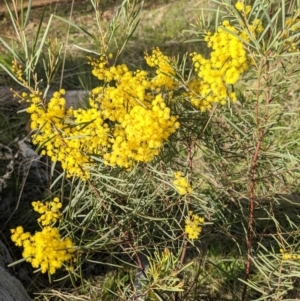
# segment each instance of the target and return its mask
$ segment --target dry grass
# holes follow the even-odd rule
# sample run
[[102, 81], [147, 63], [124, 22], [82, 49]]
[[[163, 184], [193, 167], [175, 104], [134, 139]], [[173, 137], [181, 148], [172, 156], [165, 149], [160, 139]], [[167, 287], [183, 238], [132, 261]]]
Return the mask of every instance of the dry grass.
[[[191, 24], [195, 22], [201, 11], [202, 7], [207, 7], [211, 1], [203, 0], [194, 1], [190, 0], [146, 0], [140, 15], [141, 20], [138, 27], [129, 44], [123, 57], [126, 62], [139, 65], [140, 61], [143, 57], [143, 52], [154, 47], [161, 47], [169, 56], [199, 48], [197, 45], [183, 44], [191, 36], [183, 31], [191, 28]], [[31, 15], [27, 26], [24, 30], [29, 42], [33, 40], [43, 11], [45, 8], [45, 18], [43, 22], [44, 27], [45, 27], [51, 14], [57, 15], [62, 17], [68, 19], [71, 8], [71, 2], [63, 3], [53, 3], [44, 7], [39, 7], [32, 9]], [[74, 1], [74, 8], [72, 16], [72, 22], [86, 29], [95, 36], [99, 36], [99, 29], [97, 25], [93, 8], [89, 0]], [[73, 28], [70, 28], [70, 35], [67, 47], [69, 57], [86, 56], [83, 52], [78, 50], [75, 45], [89, 49], [96, 49], [96, 44], [84, 34]], [[10, 22], [8, 13], [5, 13], [0, 20], [1, 31], [0, 36], [6, 40], [9, 44], [18, 47], [18, 42], [12, 26]], [[101, 13], [102, 21], [101, 26], [106, 29], [114, 14], [118, 5], [121, 1], [101, 1]], [[66, 34], [68, 27], [66, 23], [54, 18], [53, 22], [51, 25], [49, 37], [58, 39], [59, 43], [65, 43]], [[0, 47], [0, 51], [5, 55], [5, 50]], [[112, 44], [113, 51], [115, 50]]]

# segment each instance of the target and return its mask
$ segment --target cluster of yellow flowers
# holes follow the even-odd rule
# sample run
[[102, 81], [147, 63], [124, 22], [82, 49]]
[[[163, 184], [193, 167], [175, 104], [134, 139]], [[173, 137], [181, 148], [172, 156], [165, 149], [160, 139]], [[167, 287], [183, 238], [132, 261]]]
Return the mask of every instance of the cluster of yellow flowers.
[[290, 31], [295, 32], [299, 30], [300, 28], [300, 10], [296, 10], [298, 11], [291, 17], [286, 18], [285, 23], [286, 28]]
[[166, 107], [161, 95], [157, 95], [153, 101], [151, 108], [147, 109], [138, 105], [133, 107], [131, 111], [125, 115], [122, 123], [118, 125], [114, 132], [114, 138], [111, 139], [112, 144], [112, 152], [104, 154], [104, 158], [108, 164], [113, 165], [117, 164], [118, 166], [130, 168], [133, 161], [150, 162], [154, 156], [158, 154], [163, 142], [167, 140], [170, 135], [179, 127], [175, 117], [170, 116], [170, 109]]
[[294, 13], [293, 17], [286, 18], [285, 23], [285, 30], [283, 31], [282, 38], [284, 42], [283, 45], [283, 51], [288, 50], [288, 52], [295, 52], [299, 51], [299, 48], [297, 48], [296, 43], [299, 40], [298, 35], [294, 34], [299, 31], [300, 27], [300, 10], [296, 10], [298, 11]]
[[[251, 22], [247, 23], [247, 30], [242, 31], [240, 34], [240, 35], [244, 40], [249, 41], [249, 35], [251, 35], [255, 38], [257, 34], [263, 32], [264, 28], [260, 19], [255, 19]], [[249, 14], [251, 11], [252, 7], [249, 5], [245, 5], [245, 3], [240, 1], [238, 1], [235, 6], [235, 7], [239, 12], [243, 14], [244, 18], [246, 18]]]
[[40, 201], [36, 201], [32, 202], [33, 209], [40, 214], [41, 214], [40, 219], [39, 217], [37, 221], [43, 226], [47, 226], [52, 224], [59, 220], [61, 218], [61, 214], [60, 209], [62, 208], [62, 204], [57, 196], [50, 202], [43, 203]]
[[175, 86], [175, 81], [171, 79], [170, 75], [174, 74], [174, 70], [166, 57], [158, 49], [154, 49], [151, 56], [146, 55], [146, 60], [150, 67], [156, 67], [156, 76], [151, 79], [147, 71], [139, 70], [133, 72], [128, 70], [125, 64], [110, 67], [107, 58], [101, 57], [99, 61], [92, 61], [90, 62], [93, 67], [93, 73], [99, 79], [104, 81], [104, 85], [96, 88], [92, 90], [90, 102], [97, 105], [104, 118], [111, 126], [111, 134], [108, 140], [110, 144], [109, 151], [103, 154], [105, 163], [112, 166], [116, 165], [130, 169], [135, 162], [150, 162], [158, 153], [163, 144], [180, 126], [175, 116], [171, 116], [171, 111], [162, 95], [162, 90], [173, 90]]
[[151, 81], [154, 87], [160, 92], [161, 88], [166, 89], [172, 91], [176, 90], [178, 86], [178, 82], [174, 79], [174, 77], [176, 73], [174, 68], [175, 62], [174, 62], [168, 57], [162, 54], [160, 50], [158, 48], [154, 48], [151, 56], [147, 55], [146, 56], [145, 58], [148, 65], [156, 69], [156, 75]]
[[88, 168], [92, 161], [89, 155], [99, 155], [103, 157], [105, 163], [111, 166], [117, 166], [129, 169], [137, 162], [149, 162], [157, 155], [164, 142], [168, 140], [169, 136], [179, 128], [176, 116], [171, 116], [171, 111], [162, 95], [162, 90], [173, 90], [176, 82], [169, 76], [175, 73], [170, 62], [158, 49], [154, 49], [152, 56], [145, 56], [150, 65], [157, 68], [155, 77], [151, 78], [146, 71], [138, 70], [134, 72], [128, 70], [125, 64], [109, 67], [108, 58], [101, 56], [99, 60], [90, 62], [93, 67], [93, 74], [104, 81], [103, 85], [92, 90], [89, 101], [90, 109], [66, 109], [66, 101], [63, 96], [65, 92], [63, 89], [54, 93], [48, 104], [44, 104], [39, 93], [29, 95], [25, 93], [21, 96], [32, 104], [26, 111], [31, 114], [31, 130], [38, 130], [32, 142], [43, 147], [42, 154], [47, 155], [54, 161], [60, 161], [68, 176], [78, 176], [84, 180], [90, 177]]
[[[254, 19], [250, 25], [249, 24], [249, 28], [248, 28], [250, 33], [251, 33], [255, 38], [257, 33], [262, 33], [264, 29], [263, 25], [261, 20], [257, 19]], [[244, 38], [247, 40], [247, 37]]]
[[[198, 78], [191, 80], [188, 85], [189, 91], [188, 96], [192, 105], [193, 105], [201, 111], [205, 111], [212, 108], [212, 103], [218, 103], [222, 105], [226, 104], [228, 99], [233, 103], [237, 100], [235, 92], [228, 88], [230, 85], [236, 84], [242, 74], [248, 70], [250, 61], [247, 56], [247, 53], [242, 41], [244, 40], [249, 42], [251, 34], [254, 37], [264, 30], [261, 20], [255, 19], [249, 23], [248, 28], [240, 31], [230, 24], [228, 20], [223, 21], [221, 25], [214, 34], [208, 32], [205, 37], [208, 47], [212, 49], [210, 54], [210, 58], [206, 59], [200, 54], [196, 53], [192, 53], [191, 55]], [[249, 14], [252, 8], [239, 1], [236, 4], [236, 9], [244, 14], [244, 18]]]
[[280, 249], [280, 253], [282, 254], [282, 259], [285, 260], [300, 260], [300, 254], [288, 253], [287, 253], [282, 249]]
[[[192, 105], [193, 105], [202, 111], [212, 108], [212, 103], [219, 103], [224, 105], [229, 98], [232, 102], [236, 102], [236, 96], [234, 92], [228, 90], [228, 85], [234, 85], [238, 80], [241, 74], [248, 69], [247, 53], [240, 39], [233, 34], [237, 35], [240, 33], [226, 20], [222, 23], [226, 30], [220, 27], [215, 34], [207, 33], [205, 40], [209, 48], [213, 48], [209, 59], [205, 59], [201, 54], [195, 53], [191, 54], [195, 70], [197, 73], [198, 77], [190, 82], [189, 87], [190, 90], [189, 95]], [[228, 31], [232, 32], [234, 34], [229, 33]]]
[[[202, 111], [211, 109], [213, 103], [225, 104], [227, 100], [236, 101], [236, 94], [229, 87], [237, 82], [240, 76], [248, 67], [247, 55], [242, 42], [236, 35], [244, 36], [227, 21], [223, 21], [225, 29], [220, 26], [215, 34], [208, 33], [205, 38], [208, 45], [212, 50], [209, 59], [205, 59], [201, 54], [193, 53], [191, 55], [197, 77], [187, 82], [187, 92], [182, 92], [180, 83], [176, 78], [176, 60], [166, 56], [157, 48], [153, 49], [151, 55], [145, 54], [145, 60], [149, 66], [155, 69], [155, 76], [144, 70], [130, 71], [126, 64], [115, 65], [110, 63], [112, 55], [101, 55], [99, 59], [89, 59], [93, 74], [102, 82], [101, 86], [95, 88], [90, 92], [89, 109], [67, 109], [63, 89], [54, 93], [48, 104], [44, 102], [38, 91], [28, 95], [24, 93], [21, 97], [32, 103], [27, 111], [31, 116], [31, 129], [36, 132], [32, 142], [42, 147], [41, 155], [48, 155], [54, 163], [59, 160], [68, 177], [77, 176], [84, 180], [90, 178], [89, 167], [93, 164], [92, 155], [102, 157], [105, 164], [130, 169], [138, 162], [150, 162], [159, 152], [163, 145], [180, 126], [177, 116], [173, 116], [168, 104], [174, 99], [175, 92], [182, 100], [182, 96], [194, 106]], [[261, 31], [261, 23], [254, 21], [251, 25], [256, 32]], [[18, 78], [22, 78], [19, 66], [14, 62], [13, 67]], [[249, 9], [238, 2], [237, 8], [248, 13]], [[191, 192], [183, 185], [179, 192], [183, 194]]]
[[244, 1], [237, 1], [236, 6], [235, 4], [235, 8], [239, 11], [245, 15], [243, 16], [248, 16], [248, 15], [250, 12], [252, 8], [250, 5], [245, 5]]
[[[282, 30], [282, 35], [278, 37], [278, 41], [282, 40], [283, 41], [282, 45], [283, 47], [282, 51], [295, 52], [300, 50], [296, 47], [296, 43], [298, 40], [298, 36], [294, 34], [299, 30], [300, 26], [300, 10], [298, 10], [293, 13], [293, 17], [286, 18], [285, 23], [285, 27], [283, 31]], [[240, 36], [247, 41], [249, 41], [249, 35], [251, 35], [255, 38], [257, 33], [263, 32], [264, 28], [262, 24], [262, 21], [258, 19], [254, 19], [248, 26], [248, 31], [243, 31]], [[246, 5], [243, 1], [238, 1], [234, 7], [246, 18], [250, 13], [252, 8], [250, 5]]]
[[53, 162], [60, 161], [63, 169], [67, 171], [67, 176], [76, 175], [86, 180], [89, 176], [88, 167], [90, 164], [89, 154], [100, 154], [102, 149], [107, 149], [108, 143], [108, 125], [105, 124], [98, 109], [92, 106], [86, 110], [79, 109], [74, 111], [72, 108], [66, 109], [66, 101], [63, 97], [66, 91], [62, 89], [54, 93], [48, 104], [44, 104], [39, 94], [35, 95], [33, 94], [27, 95], [23, 92], [22, 97], [31, 103], [30, 107], [26, 111], [31, 114], [31, 129], [37, 131], [33, 138], [33, 143], [43, 147], [42, 155], [48, 155]]
[[187, 194], [192, 193], [193, 189], [192, 188], [185, 177], [183, 176], [181, 172], [175, 172], [174, 175], [174, 179], [173, 183], [177, 190], [179, 194], [183, 195]]
[[18, 63], [16, 59], [15, 58], [12, 62], [12, 66], [11, 67], [12, 71], [15, 75], [18, 80], [22, 83], [24, 83], [23, 74], [22, 65]]
[[[61, 214], [59, 210], [61, 206], [61, 202], [55, 198], [50, 204], [46, 203], [44, 206], [40, 201], [32, 203], [34, 210], [42, 214], [41, 218], [38, 220], [46, 227], [42, 227], [42, 231], [38, 231], [33, 235], [29, 232], [24, 232], [23, 226], [19, 226], [15, 229], [11, 229], [12, 234], [11, 239], [16, 245], [24, 248], [22, 255], [34, 268], [40, 268], [42, 273], [49, 271], [50, 274], [54, 274], [56, 270], [62, 267], [65, 262], [70, 262], [74, 257], [74, 246], [72, 240], [69, 238], [62, 239], [59, 232], [58, 228], [49, 226], [49, 224], [56, 221], [60, 218]], [[54, 214], [51, 214], [52, 210]]]
[[190, 240], [193, 240], [198, 238], [202, 230], [202, 228], [201, 226], [204, 222], [204, 218], [200, 217], [196, 214], [192, 214], [194, 213], [191, 211], [189, 211], [189, 215], [186, 220], [185, 223], [185, 232]]

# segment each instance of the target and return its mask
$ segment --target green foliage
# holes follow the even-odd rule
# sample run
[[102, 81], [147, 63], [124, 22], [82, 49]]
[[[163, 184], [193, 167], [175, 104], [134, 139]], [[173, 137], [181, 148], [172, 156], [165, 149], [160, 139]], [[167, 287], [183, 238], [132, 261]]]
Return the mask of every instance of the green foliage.
[[[207, 44], [207, 49], [177, 59], [164, 56], [157, 48], [145, 60], [155, 71], [142, 78], [145, 90], [137, 80], [139, 71], [133, 72], [119, 63], [137, 28], [144, 1], [123, 0], [107, 28], [102, 27], [98, 1], [91, 0], [98, 28], [98, 35], [62, 17], [52, 15], [44, 29], [42, 16], [34, 41], [30, 43], [24, 31], [30, 11], [21, 10], [20, 18], [9, 8], [9, 15], [22, 49], [20, 54], [2, 38], [0, 40], [15, 61], [1, 59], [0, 66], [20, 85], [26, 88], [31, 95], [19, 95], [44, 112], [48, 119], [36, 129], [33, 117], [30, 124], [37, 136], [46, 130], [60, 138], [63, 146], [78, 139], [78, 157], [74, 164], [85, 176], [78, 179], [72, 176], [61, 160], [63, 168], [67, 169], [48, 188], [63, 201], [64, 207], [58, 227], [65, 237], [71, 238], [75, 246], [76, 262], [60, 280], [70, 278], [77, 291], [73, 293], [77, 300], [91, 300], [147, 300], [180, 300], [214, 298], [218, 300], [297, 300], [299, 296], [299, 161], [300, 124], [299, 119], [299, 30], [300, 3], [296, 1], [268, 1], [234, 2], [227, 0], [216, 2], [218, 7], [207, 11], [215, 16], [213, 21], [204, 11], [191, 33], [197, 35], [193, 42]], [[129, 116], [138, 105], [142, 112], [156, 106], [156, 97], [161, 97], [163, 105], [181, 125], [176, 131], [162, 140], [159, 153], [151, 160], [135, 159], [131, 165], [114, 164], [106, 158], [118, 148], [117, 144], [103, 152], [87, 151], [84, 141], [93, 133], [83, 133], [96, 119], [78, 122], [75, 115], [95, 108], [102, 119], [112, 143], [119, 138], [130, 141], [123, 132], [117, 132], [125, 123], [121, 116], [115, 117], [119, 108]], [[65, 59], [63, 46], [48, 35], [54, 18], [64, 22], [70, 27], [84, 33], [95, 42], [95, 48], [91, 49], [77, 45], [78, 49], [101, 58], [91, 58], [94, 74], [99, 80], [90, 97], [89, 107], [74, 112], [59, 108], [53, 115], [46, 96]], [[189, 239], [185, 226], [192, 210], [196, 217], [204, 217], [205, 223], [199, 240]], [[112, 106], [122, 98], [107, 91], [119, 92], [123, 82], [131, 89], [121, 88], [127, 106]], [[37, 76], [35, 68], [41, 61], [44, 67], [44, 75]], [[57, 289], [56, 299], [73, 298]], [[57, 92], [52, 99], [64, 103], [63, 97]], [[40, 149], [47, 148], [50, 138], [39, 145]], [[114, 47], [117, 51], [112, 62], [110, 52]], [[75, 133], [75, 127], [78, 132], [72, 137], [64, 134], [68, 131]], [[89, 159], [86, 165], [78, 161], [83, 157]], [[67, 150], [67, 158], [76, 152]], [[55, 161], [48, 148], [46, 153]], [[146, 149], [148, 144], [141, 144], [141, 149]], [[57, 141], [50, 148], [59, 147]], [[59, 190], [53, 188], [60, 182]], [[65, 80], [62, 72], [61, 83]]]

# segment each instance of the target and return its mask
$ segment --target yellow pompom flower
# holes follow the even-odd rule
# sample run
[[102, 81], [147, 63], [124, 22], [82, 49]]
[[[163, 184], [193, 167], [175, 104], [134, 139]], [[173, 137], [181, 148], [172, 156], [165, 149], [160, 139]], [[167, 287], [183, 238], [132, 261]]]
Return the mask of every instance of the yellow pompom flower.
[[41, 223], [42, 226], [47, 226], [52, 224], [59, 220], [61, 218], [61, 214], [60, 209], [62, 208], [62, 204], [59, 199], [59, 198], [55, 197], [51, 202], [46, 202], [45, 204], [40, 201], [38, 201], [32, 202], [33, 210], [42, 215], [38, 219], [37, 221]]
[[57, 228], [46, 226], [40, 231], [31, 236], [30, 239], [23, 241], [23, 245], [24, 249], [22, 255], [27, 261], [31, 263], [34, 268], [41, 268], [42, 273], [49, 271], [50, 274], [54, 274], [56, 270], [62, 267], [64, 262], [70, 261], [73, 257], [74, 247], [72, 242], [70, 238], [62, 239]]
[[185, 177], [183, 176], [181, 172], [175, 172], [174, 175], [174, 179], [173, 183], [177, 190], [179, 194], [183, 195], [187, 194], [192, 193], [193, 189], [192, 188]]
[[66, 109], [66, 101], [64, 96], [66, 90], [62, 89], [54, 93], [48, 104], [45, 105], [39, 95], [31, 95], [31, 104], [27, 111], [31, 116], [31, 127], [33, 131], [39, 129], [33, 139], [33, 143], [43, 146], [42, 154], [49, 156], [53, 162], [60, 161], [62, 166], [66, 171], [68, 177], [73, 176], [77, 176], [84, 180], [89, 177], [88, 167], [92, 164], [88, 154], [101, 154], [101, 150], [107, 147], [108, 143], [108, 126], [104, 121], [101, 114], [95, 104], [91, 104], [91, 108], [85, 110], [81, 109], [73, 110], [72, 108]]
[[40, 268], [42, 273], [46, 273], [47, 271], [51, 274], [55, 273], [57, 269], [61, 268], [65, 262], [70, 262], [74, 257], [74, 244], [70, 238], [61, 238], [58, 228], [49, 226], [52, 223], [56, 222], [61, 216], [60, 210], [62, 206], [59, 198], [55, 197], [52, 202], [47, 202], [44, 204], [39, 201], [33, 202], [32, 205], [35, 211], [41, 214], [41, 216], [38, 220], [44, 227], [39, 231], [32, 235], [30, 232], [24, 232], [23, 226], [19, 226], [15, 229], [11, 229], [11, 239], [15, 244], [17, 246], [23, 247], [23, 251], [22, 256], [35, 268]]
[[248, 60], [246, 51], [240, 39], [229, 32], [232, 32], [238, 35], [239, 33], [234, 27], [230, 25], [229, 21], [225, 20], [222, 24], [227, 29], [226, 31], [222, 28], [220, 26], [215, 34], [208, 33], [205, 38], [208, 47], [212, 49], [210, 56], [210, 58], [206, 59], [200, 54], [196, 53], [191, 54], [192, 60], [194, 64], [194, 69], [198, 76], [198, 78], [193, 79], [188, 85], [189, 90], [187, 94], [191, 104], [202, 111], [210, 110], [214, 102], [223, 105], [227, 104], [227, 100], [236, 101], [236, 94], [228, 87], [237, 83], [242, 73], [248, 69]]
[[24, 235], [24, 230], [22, 226], [19, 226], [15, 229], [11, 229], [11, 233], [12, 233], [11, 239], [15, 244], [17, 246], [22, 246], [23, 238], [24, 238], [23, 233]]
[[172, 65], [172, 60], [168, 57], [164, 55], [163, 54], [158, 48], [154, 48], [151, 55], [146, 54], [145, 58], [147, 63], [150, 67], [152, 67], [156, 68], [156, 75], [151, 81], [152, 85], [153, 85], [159, 90], [163, 89], [174, 90], [178, 87], [178, 83], [174, 79], [175, 74], [175, 70], [173, 66]]
[[282, 260], [291, 260], [296, 261], [300, 260], [300, 254], [292, 253], [294, 252], [286, 253], [284, 249], [280, 249], [280, 252], [282, 256]]
[[201, 226], [204, 222], [204, 218], [200, 217], [196, 214], [192, 214], [194, 213], [191, 211], [189, 211], [189, 215], [186, 219], [185, 224], [185, 232], [190, 240], [193, 240], [198, 238], [202, 230], [202, 228]]
[[247, 16], [250, 12], [252, 8], [250, 5], [245, 5], [243, 1], [238, 1], [235, 6], [235, 7], [238, 11], [242, 12]]
[[235, 7], [238, 11], [242, 11], [244, 8], [244, 6], [242, 2], [238, 1], [235, 6]]

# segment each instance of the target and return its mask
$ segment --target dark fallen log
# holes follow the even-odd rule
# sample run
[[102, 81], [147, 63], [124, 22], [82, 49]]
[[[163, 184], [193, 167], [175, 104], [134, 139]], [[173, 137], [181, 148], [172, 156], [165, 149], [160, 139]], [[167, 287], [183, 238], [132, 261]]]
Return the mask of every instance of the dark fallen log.
[[21, 282], [15, 277], [8, 272], [7, 268], [7, 264], [11, 262], [12, 260], [8, 251], [4, 244], [0, 240], [0, 301], [30, 301], [31, 299], [27, 293]]
[[19, 280], [9, 274], [4, 268], [0, 267], [0, 301], [30, 301], [31, 299], [27, 293], [25, 289]]

